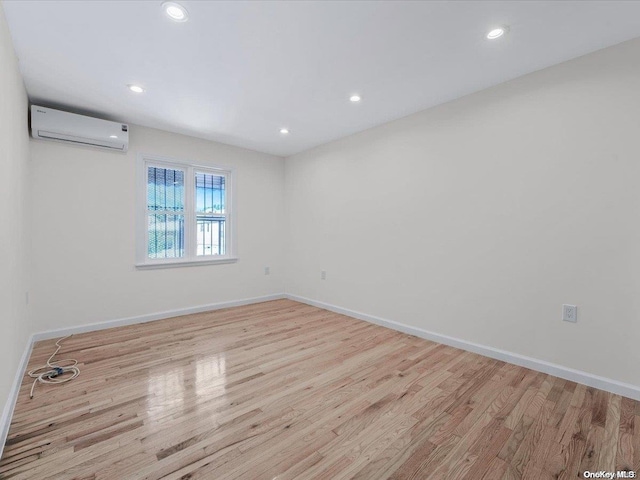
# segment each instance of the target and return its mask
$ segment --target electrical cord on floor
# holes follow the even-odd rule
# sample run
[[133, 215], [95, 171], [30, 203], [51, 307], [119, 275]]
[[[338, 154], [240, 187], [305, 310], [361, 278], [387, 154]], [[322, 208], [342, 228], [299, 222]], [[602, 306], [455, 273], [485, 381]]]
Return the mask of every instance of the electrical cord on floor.
[[33, 399], [34, 389], [37, 383], [50, 384], [58, 384], [67, 382], [78, 377], [80, 373], [77, 360], [73, 359], [65, 359], [54, 362], [52, 360], [62, 347], [60, 342], [72, 336], [70, 335], [59, 339], [56, 343], [57, 349], [49, 358], [46, 365], [35, 369], [28, 372], [29, 377], [34, 378], [30, 393], [30, 398]]

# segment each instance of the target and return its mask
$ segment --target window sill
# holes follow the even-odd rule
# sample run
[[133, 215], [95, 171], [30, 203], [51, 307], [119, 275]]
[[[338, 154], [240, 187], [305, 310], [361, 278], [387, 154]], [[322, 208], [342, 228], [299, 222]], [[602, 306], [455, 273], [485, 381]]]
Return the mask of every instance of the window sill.
[[236, 257], [224, 257], [222, 258], [195, 260], [188, 260], [170, 261], [160, 262], [138, 263], [135, 265], [136, 269], [146, 270], [147, 269], [158, 269], [182, 267], [186, 267], [206, 265], [236, 263], [239, 259]]

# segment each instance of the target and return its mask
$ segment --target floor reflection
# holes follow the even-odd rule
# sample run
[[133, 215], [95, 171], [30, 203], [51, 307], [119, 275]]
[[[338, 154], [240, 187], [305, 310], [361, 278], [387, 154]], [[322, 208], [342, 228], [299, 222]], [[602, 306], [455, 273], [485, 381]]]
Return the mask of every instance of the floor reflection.
[[224, 388], [226, 383], [226, 357], [224, 352], [216, 354], [200, 359], [196, 362], [195, 389], [198, 396], [212, 393], [212, 388], [220, 387]]
[[182, 411], [200, 407], [201, 402], [205, 400], [209, 401], [217, 397], [224, 396], [226, 392], [226, 358], [224, 353], [219, 353], [206, 356], [178, 367], [167, 370], [160, 369], [152, 372], [148, 382], [148, 390], [147, 409], [151, 420], [160, 420]]
[[183, 366], [168, 370], [160, 370], [151, 374], [148, 383], [148, 413], [152, 419], [158, 419], [166, 415], [169, 411], [173, 411], [183, 408], [185, 399], [185, 387]]

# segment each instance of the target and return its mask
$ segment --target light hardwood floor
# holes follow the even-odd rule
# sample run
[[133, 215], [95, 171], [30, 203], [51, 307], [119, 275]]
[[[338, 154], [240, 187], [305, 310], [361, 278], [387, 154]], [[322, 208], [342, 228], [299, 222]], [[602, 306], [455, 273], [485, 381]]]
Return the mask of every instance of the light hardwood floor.
[[[74, 336], [64, 342], [59, 358], [76, 358], [80, 361], [81, 377], [61, 386], [37, 386], [34, 400], [29, 399], [30, 380], [23, 382], [0, 467], [1, 478], [30, 479], [275, 479], [301, 478], [306, 479], [517, 479], [576, 478], [585, 470], [633, 470], [640, 473], [640, 402], [411, 336], [292, 301], [281, 300]], [[30, 368], [43, 364], [54, 349], [54, 340], [37, 343], [30, 361]]]

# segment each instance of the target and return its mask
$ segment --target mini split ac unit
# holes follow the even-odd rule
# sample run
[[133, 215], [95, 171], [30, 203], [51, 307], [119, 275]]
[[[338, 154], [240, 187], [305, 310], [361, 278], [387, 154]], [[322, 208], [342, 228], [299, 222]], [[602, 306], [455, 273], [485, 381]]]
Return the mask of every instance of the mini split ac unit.
[[129, 136], [129, 126], [125, 124], [90, 117], [66, 112], [49, 108], [33, 105], [31, 109], [31, 126], [33, 138], [48, 140], [83, 146], [93, 147], [120, 152], [126, 152], [128, 148]]

